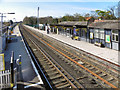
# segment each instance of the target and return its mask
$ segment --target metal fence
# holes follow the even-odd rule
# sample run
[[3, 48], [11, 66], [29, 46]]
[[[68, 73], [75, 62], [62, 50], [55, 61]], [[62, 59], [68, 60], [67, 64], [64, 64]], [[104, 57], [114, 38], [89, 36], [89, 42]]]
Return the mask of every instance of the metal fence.
[[10, 73], [11, 75], [10, 70], [6, 70], [4, 71], [0, 71], [0, 89], [5, 88], [10, 88], [11, 87], [10, 82]]

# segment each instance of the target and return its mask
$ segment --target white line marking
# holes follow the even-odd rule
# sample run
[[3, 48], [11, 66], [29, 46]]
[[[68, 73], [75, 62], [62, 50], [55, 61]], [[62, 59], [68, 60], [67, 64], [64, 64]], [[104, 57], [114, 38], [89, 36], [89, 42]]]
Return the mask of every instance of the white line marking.
[[37, 74], [37, 76], [40, 82], [38, 83], [43, 84], [43, 82], [35, 66], [30, 55], [28, 50], [26, 46], [22, 36], [20, 32], [21, 37], [23, 41], [23, 43], [28, 55], [30, 58], [31, 62], [36, 74]]
[[35, 84], [29, 84], [31, 85], [24, 86], [24, 88], [28, 88], [34, 86], [36, 86], [42, 83], [39, 82]]

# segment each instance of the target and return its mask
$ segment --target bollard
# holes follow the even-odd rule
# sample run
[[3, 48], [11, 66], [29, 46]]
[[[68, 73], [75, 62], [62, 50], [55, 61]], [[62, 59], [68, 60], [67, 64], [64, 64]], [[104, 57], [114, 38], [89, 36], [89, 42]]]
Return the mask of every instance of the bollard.
[[14, 84], [14, 71], [13, 67], [14, 59], [14, 52], [12, 50], [11, 61], [11, 68], [10, 66], [11, 73], [11, 77], [10, 82], [11, 80], [10, 85], [11, 83], [11, 88], [13, 88]]
[[18, 71], [17, 78], [17, 90], [23, 90], [24, 89], [23, 80], [22, 74], [21, 65], [22, 64], [21, 61], [21, 55], [19, 55], [19, 60], [18, 58], [16, 62], [17, 64], [17, 73]]
[[21, 59], [21, 55], [19, 55], [19, 65], [21, 65], [22, 64]]

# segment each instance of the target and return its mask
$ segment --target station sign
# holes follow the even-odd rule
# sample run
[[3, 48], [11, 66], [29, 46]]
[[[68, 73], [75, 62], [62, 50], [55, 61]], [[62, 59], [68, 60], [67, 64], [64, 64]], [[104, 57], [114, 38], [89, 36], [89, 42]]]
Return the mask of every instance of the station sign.
[[90, 33], [90, 39], [93, 39], [93, 33]]
[[106, 35], [105, 39], [106, 43], [110, 43], [110, 35]]
[[0, 54], [0, 71], [4, 71], [5, 69], [5, 63], [4, 58], [4, 54]]

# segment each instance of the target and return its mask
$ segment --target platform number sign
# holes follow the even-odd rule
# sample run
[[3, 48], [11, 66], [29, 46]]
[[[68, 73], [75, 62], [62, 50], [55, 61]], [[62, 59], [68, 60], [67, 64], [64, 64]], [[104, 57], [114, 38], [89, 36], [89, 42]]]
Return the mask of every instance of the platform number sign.
[[93, 39], [93, 33], [90, 33], [90, 39]]
[[0, 71], [4, 71], [5, 69], [5, 65], [4, 58], [4, 54], [0, 54]]
[[106, 42], [109, 43], [110, 43], [110, 35], [106, 35]]

